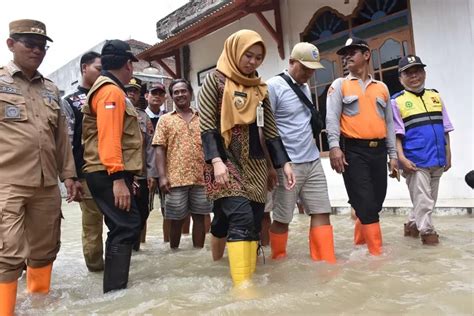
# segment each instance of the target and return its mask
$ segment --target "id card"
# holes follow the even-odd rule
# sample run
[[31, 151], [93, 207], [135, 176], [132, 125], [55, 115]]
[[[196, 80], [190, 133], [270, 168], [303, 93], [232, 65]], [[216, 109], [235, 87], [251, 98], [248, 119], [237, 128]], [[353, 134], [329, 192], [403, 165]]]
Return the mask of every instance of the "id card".
[[264, 115], [263, 102], [260, 101], [258, 107], [257, 105], [256, 116], [257, 126], [260, 127], [264, 127]]

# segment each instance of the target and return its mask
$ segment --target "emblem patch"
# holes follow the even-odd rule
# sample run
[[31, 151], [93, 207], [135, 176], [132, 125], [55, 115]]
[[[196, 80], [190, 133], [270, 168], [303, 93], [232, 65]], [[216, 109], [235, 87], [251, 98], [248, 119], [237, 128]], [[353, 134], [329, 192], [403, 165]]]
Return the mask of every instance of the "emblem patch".
[[16, 119], [20, 118], [21, 111], [19, 107], [15, 105], [7, 105], [5, 108], [5, 118], [8, 119]]
[[244, 98], [238, 96], [234, 98], [234, 105], [238, 108], [242, 108], [245, 103]]
[[405, 107], [410, 108], [414, 107], [413, 106], [413, 103], [410, 101], [406, 101], [405, 106]]

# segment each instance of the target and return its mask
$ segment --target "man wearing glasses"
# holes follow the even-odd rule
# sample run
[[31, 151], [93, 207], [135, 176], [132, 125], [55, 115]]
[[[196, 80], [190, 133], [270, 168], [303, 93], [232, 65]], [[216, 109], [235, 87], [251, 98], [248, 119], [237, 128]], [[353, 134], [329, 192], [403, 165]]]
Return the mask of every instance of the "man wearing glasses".
[[26, 262], [27, 268], [27, 290], [31, 293], [48, 293], [50, 288], [52, 265], [60, 248], [61, 198], [57, 180], [58, 176], [67, 187], [67, 202], [80, 198], [75, 181], [76, 174], [72, 152], [68, 137], [66, 118], [60, 108], [60, 98], [58, 88], [48, 79], [43, 77], [37, 70], [44, 58], [48, 47], [45, 43], [53, 41], [47, 36], [45, 24], [34, 20], [17, 20], [9, 24], [10, 36], [7, 40], [8, 49], [13, 53], [13, 60], [5, 66], [0, 66], [0, 134], [2, 139], [0, 146], [0, 315], [13, 315], [16, 302], [17, 280], [21, 275]]
[[326, 123], [330, 150], [330, 162], [332, 168], [343, 175], [345, 185], [351, 205], [355, 210], [357, 218], [354, 236], [354, 244], [366, 244], [370, 254], [376, 256], [381, 254], [382, 248], [382, 236], [379, 223], [379, 216], [386, 193], [387, 183], [387, 153], [390, 159], [389, 166], [392, 177], [397, 171], [397, 156], [395, 148], [395, 139], [392, 110], [389, 103], [390, 97], [387, 87], [384, 83], [373, 79], [369, 72], [369, 65], [371, 54], [370, 49], [366, 41], [354, 37], [348, 39], [344, 47], [340, 48], [337, 52], [345, 61], [349, 72], [348, 77], [335, 79], [328, 91]]
[[132, 247], [139, 237], [142, 225], [142, 218], [136, 203], [132, 186], [134, 175], [140, 175], [142, 168], [142, 138], [136, 111], [130, 100], [126, 97], [125, 86], [133, 76], [133, 63], [138, 61], [131, 51], [129, 44], [120, 40], [107, 40], [104, 45], [101, 52], [102, 73], [94, 83], [89, 92], [85, 103], [82, 109], [84, 115], [83, 122], [82, 140], [84, 145], [84, 159], [85, 163], [83, 169], [87, 183], [93, 198], [104, 215], [105, 222], [109, 230], [106, 245], [103, 286], [103, 293], [127, 287]]

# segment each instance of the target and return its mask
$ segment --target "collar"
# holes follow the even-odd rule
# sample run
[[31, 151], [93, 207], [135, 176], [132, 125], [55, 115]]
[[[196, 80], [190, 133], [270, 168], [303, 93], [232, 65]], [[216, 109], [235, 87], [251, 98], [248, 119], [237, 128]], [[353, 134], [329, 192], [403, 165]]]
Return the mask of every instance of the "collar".
[[[200, 114], [192, 107], [190, 107], [191, 112], [192, 110], [193, 116], [194, 114], [196, 115]], [[174, 109], [169, 113], [174, 114], [178, 114], [178, 113], [176, 109]]]
[[425, 91], [425, 89], [421, 90], [423, 91], [417, 92], [416, 92], [405, 89], [405, 91], [406, 91], [417, 96], [418, 97], [420, 97], [424, 95]]
[[[23, 74], [22, 70], [13, 62], [15, 61], [10, 61], [6, 66], [6, 68], [12, 78], [15, 74], [19, 73]], [[43, 77], [41, 73], [37, 71], [36, 71], [35, 75], [31, 79], [31, 81], [38, 79], [43, 79]]]
[[120, 80], [116, 78], [113, 74], [108, 71], [102, 71], [102, 75], [107, 77], [114, 81], [125, 93], [126, 91], [126, 90], [124, 86]]
[[[361, 78], [355, 76], [350, 73], [346, 76], [346, 79], [351, 80], [361, 80]], [[374, 83], [376, 82], [375, 78], [374, 80], [371, 74], [369, 74], [368, 77], [369, 80]]]
[[148, 106], [145, 110], [145, 111], [150, 118], [158, 118], [160, 117], [162, 113], [161, 114], [161, 109], [159, 114], [155, 114]]
[[298, 86], [304, 86], [306, 83], [301, 84], [299, 83], [290, 75], [288, 70], [286, 68], [283, 72], [287, 75], [288, 75], [292, 82]]

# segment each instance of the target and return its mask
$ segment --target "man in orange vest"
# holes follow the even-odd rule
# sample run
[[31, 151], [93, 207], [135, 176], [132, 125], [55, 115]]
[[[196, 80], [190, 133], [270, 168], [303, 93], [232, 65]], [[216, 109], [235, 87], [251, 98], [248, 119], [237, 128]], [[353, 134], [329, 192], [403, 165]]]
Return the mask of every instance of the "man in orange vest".
[[327, 128], [331, 167], [339, 173], [343, 174], [344, 181], [351, 205], [355, 210], [357, 217], [354, 235], [354, 244], [366, 244], [371, 255], [380, 255], [382, 250], [382, 236], [379, 223], [379, 216], [386, 193], [387, 183], [387, 153], [389, 157], [389, 169], [393, 176], [397, 171], [397, 156], [395, 146], [395, 139], [392, 110], [389, 102], [390, 98], [387, 86], [382, 82], [373, 79], [369, 72], [369, 65], [371, 54], [370, 49], [366, 41], [354, 37], [348, 39], [344, 47], [336, 52], [344, 58], [349, 72], [348, 77], [335, 79], [328, 91], [326, 124]]

